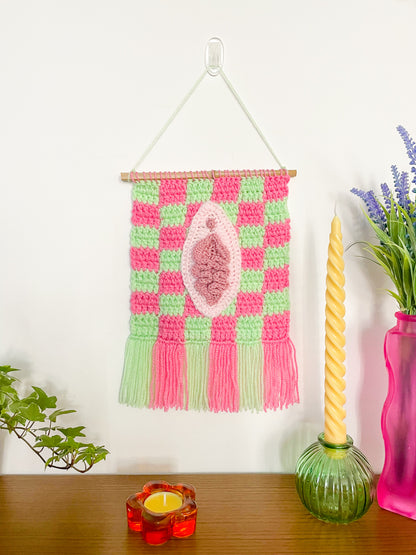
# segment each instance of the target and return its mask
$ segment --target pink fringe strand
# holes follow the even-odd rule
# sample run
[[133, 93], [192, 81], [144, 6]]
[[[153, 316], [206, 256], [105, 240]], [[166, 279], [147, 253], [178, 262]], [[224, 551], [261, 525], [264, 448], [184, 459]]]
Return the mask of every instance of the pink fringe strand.
[[270, 409], [275, 410], [279, 408], [287, 407], [292, 404], [299, 402], [298, 383], [298, 371], [295, 354], [295, 347], [289, 338], [276, 342], [263, 342], [264, 358], [264, 410]]
[[170, 408], [183, 409], [187, 410], [188, 406], [187, 398], [186, 369], [186, 356], [185, 347], [183, 343], [166, 342], [159, 339], [154, 343], [152, 358], [152, 375], [150, 387], [150, 407], [154, 409], [158, 408], [162, 408], [166, 411]]

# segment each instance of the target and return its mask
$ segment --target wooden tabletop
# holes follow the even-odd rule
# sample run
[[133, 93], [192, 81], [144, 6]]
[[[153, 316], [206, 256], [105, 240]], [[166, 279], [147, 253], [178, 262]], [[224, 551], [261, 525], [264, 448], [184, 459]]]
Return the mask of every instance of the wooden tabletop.
[[[149, 476], [105, 475], [8, 475], [0, 476], [0, 554], [5, 555], [69, 554], [120, 555], [133, 553], [154, 554], [159, 553], [228, 555], [317, 553], [324, 554], [416, 553], [416, 522], [380, 509], [375, 502], [364, 517], [348, 525], [335, 525], [323, 523], [311, 516], [301, 503], [297, 495], [293, 475], [265, 474], [194, 474], [190, 475]], [[134, 533], [127, 528], [125, 498], [141, 489], [144, 483], [154, 478], [163, 478], [172, 483], [185, 482], [195, 486], [198, 506], [197, 528], [194, 535], [186, 539], [174, 539], [161, 546], [155, 547], [146, 544], [139, 533]]]

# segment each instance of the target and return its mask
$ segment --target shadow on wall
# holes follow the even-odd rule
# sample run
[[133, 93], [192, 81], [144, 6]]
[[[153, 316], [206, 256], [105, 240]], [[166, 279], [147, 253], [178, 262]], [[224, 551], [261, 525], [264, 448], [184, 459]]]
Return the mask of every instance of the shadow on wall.
[[384, 461], [384, 446], [381, 431], [381, 413], [387, 393], [388, 383], [388, 376], [384, 358], [384, 339], [386, 332], [395, 324], [394, 307], [392, 311], [391, 320], [387, 320], [383, 314], [383, 308], [387, 293], [380, 291], [386, 287], [386, 278], [378, 265], [370, 261], [363, 261], [362, 266], [363, 273], [369, 282], [369, 289], [374, 292], [371, 304], [372, 312], [366, 319], [368, 325], [362, 330], [360, 345], [360, 357], [363, 378], [359, 402], [359, 422], [361, 429], [361, 437], [360, 442], [363, 450], [376, 472], [380, 472]]
[[[267, 459], [269, 462], [269, 471], [276, 472], [279, 468], [279, 472], [292, 474], [295, 472], [297, 461], [304, 450], [317, 440], [317, 436], [322, 430], [322, 426], [316, 423], [308, 422], [302, 422], [297, 425], [283, 434], [277, 434], [269, 440]], [[273, 451], [273, 444], [275, 448]]]
[[118, 466], [116, 473], [119, 474], [162, 474], [170, 474], [179, 472], [177, 462], [176, 460], [164, 458], [144, 459], [139, 459], [135, 458], [130, 460], [126, 459], [121, 461]]
[[360, 350], [361, 354], [363, 380], [361, 390], [359, 404], [359, 421], [361, 429], [361, 436], [360, 443], [364, 452], [376, 473], [381, 471], [384, 459], [383, 454], [384, 446], [381, 431], [381, 412], [387, 394], [388, 380], [384, 357], [384, 337], [386, 332], [393, 324], [386, 323], [383, 319], [379, 306], [375, 303], [369, 326], [363, 331]]
[[[365, 305], [371, 308], [362, 315], [361, 322], [366, 325], [361, 330], [359, 341], [359, 357], [362, 379], [358, 405], [359, 409], [358, 422], [360, 429], [360, 446], [373, 468], [375, 472], [380, 472], [384, 461], [384, 446], [381, 431], [381, 412], [387, 393], [388, 377], [384, 359], [384, 337], [387, 330], [391, 328], [395, 322], [394, 313], [396, 309], [392, 308], [391, 319], [385, 318], [385, 303], [392, 302], [385, 290], [391, 286], [381, 267], [374, 261], [370, 253], [363, 250], [365, 245], [353, 243], [350, 247], [352, 255], [357, 259], [354, 265], [354, 270], [360, 273], [360, 281], [364, 291], [372, 297], [365, 300]], [[368, 223], [363, 215], [362, 208], [352, 203], [351, 198], [345, 198], [344, 205], [349, 208], [350, 231], [353, 238], [357, 237], [357, 241], [377, 242], [372, 233]], [[368, 186], [359, 185], [365, 190]], [[357, 310], [357, 319], [361, 315]]]
[[[304, 428], [308, 431], [311, 427], [319, 433], [323, 430], [324, 423], [323, 418], [324, 366], [324, 355], [325, 349], [324, 334], [325, 312], [325, 292], [326, 282], [318, 280], [317, 265], [317, 259], [321, 259], [316, 253], [316, 239], [313, 232], [313, 226], [310, 224], [310, 228], [306, 234], [304, 267], [307, 272], [305, 276], [308, 285], [305, 289], [304, 304], [303, 335], [303, 368], [298, 369], [303, 376], [303, 398], [301, 402], [303, 406], [304, 422]], [[328, 248], [325, 244], [323, 258], [325, 259]], [[305, 444], [305, 450], [309, 444]], [[316, 434], [313, 440], [316, 440]]]
[[[324, 301], [325, 282], [319, 283], [317, 278], [316, 247], [313, 226], [309, 223], [309, 229], [305, 231], [304, 258], [303, 256], [304, 272], [307, 268], [307, 287], [302, 288], [305, 293], [302, 299], [302, 322], [295, 323], [302, 328], [302, 346], [295, 345], [299, 353], [298, 362], [299, 380], [304, 385], [300, 393], [300, 406], [302, 410], [303, 417], [301, 422], [297, 422], [284, 433], [275, 434], [269, 438], [265, 447], [265, 455], [269, 471], [293, 473], [295, 471], [297, 459], [310, 444], [316, 441], [319, 433], [323, 431], [324, 349], [323, 335], [320, 331], [319, 321], [324, 325]], [[307, 293], [311, 291], [322, 291], [321, 295]]]

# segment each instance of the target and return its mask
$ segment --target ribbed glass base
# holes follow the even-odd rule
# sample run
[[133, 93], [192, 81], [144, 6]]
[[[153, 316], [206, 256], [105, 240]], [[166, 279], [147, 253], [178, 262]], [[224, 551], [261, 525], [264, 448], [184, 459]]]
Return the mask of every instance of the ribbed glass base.
[[347, 435], [347, 442], [343, 444], [332, 444], [325, 441], [323, 432], [318, 436], [318, 440], [305, 450], [298, 460], [296, 470], [296, 486], [299, 497], [307, 509], [317, 518], [326, 522], [346, 524], [358, 519], [365, 514], [371, 505], [375, 497], [374, 474], [368, 461], [361, 451], [354, 447], [352, 438]]

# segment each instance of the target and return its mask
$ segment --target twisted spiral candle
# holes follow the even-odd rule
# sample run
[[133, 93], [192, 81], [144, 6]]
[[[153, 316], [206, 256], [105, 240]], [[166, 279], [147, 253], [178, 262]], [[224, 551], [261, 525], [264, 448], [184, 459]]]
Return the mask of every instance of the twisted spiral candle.
[[324, 433], [325, 441], [334, 444], [341, 444], [346, 442], [346, 427], [344, 421], [346, 412], [344, 408], [345, 396], [343, 392], [345, 388], [345, 367], [344, 363], [345, 357], [345, 339], [344, 335], [345, 327], [344, 319], [345, 311], [344, 303], [345, 297], [344, 287], [345, 281], [343, 272], [344, 268], [341, 223], [337, 215], [332, 219], [328, 254], [326, 288], [325, 355], [325, 424]]

